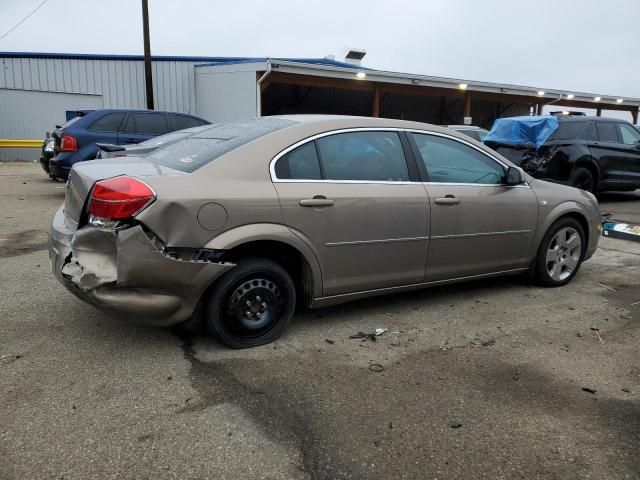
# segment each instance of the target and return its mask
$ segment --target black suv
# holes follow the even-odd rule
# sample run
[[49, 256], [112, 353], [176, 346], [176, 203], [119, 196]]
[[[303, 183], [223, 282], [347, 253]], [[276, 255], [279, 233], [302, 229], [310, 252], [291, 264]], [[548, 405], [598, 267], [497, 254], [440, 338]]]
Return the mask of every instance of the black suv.
[[507, 145], [489, 141], [484, 142], [516, 164], [520, 166], [528, 173], [537, 178], [563, 183], [595, 193], [606, 190], [631, 191], [640, 188], [640, 132], [629, 123], [618, 119], [583, 116], [558, 118], [558, 127], [538, 149], [525, 145]]

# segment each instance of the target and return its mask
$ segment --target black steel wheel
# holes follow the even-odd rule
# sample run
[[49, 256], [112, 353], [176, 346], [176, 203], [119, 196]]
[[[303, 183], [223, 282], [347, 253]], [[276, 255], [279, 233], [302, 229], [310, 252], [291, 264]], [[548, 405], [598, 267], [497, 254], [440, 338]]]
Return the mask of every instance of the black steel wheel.
[[296, 297], [295, 287], [288, 273], [278, 264], [268, 259], [243, 259], [216, 283], [211, 293], [206, 310], [205, 321], [210, 332], [216, 336], [226, 345], [232, 348], [248, 348], [269, 343], [279, 337], [291, 321], [295, 307]]
[[596, 193], [596, 189], [595, 180], [593, 175], [589, 169], [582, 167], [578, 167], [573, 170], [570, 176], [570, 183], [573, 187], [594, 193]]

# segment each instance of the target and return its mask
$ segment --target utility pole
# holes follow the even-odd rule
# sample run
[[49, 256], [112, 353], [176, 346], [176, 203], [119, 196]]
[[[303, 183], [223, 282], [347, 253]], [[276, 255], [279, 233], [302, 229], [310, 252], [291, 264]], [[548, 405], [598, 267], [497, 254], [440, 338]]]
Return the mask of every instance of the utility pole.
[[152, 77], [152, 68], [150, 48], [149, 26], [148, 5], [148, 0], [142, 0], [143, 33], [144, 39], [144, 52], [145, 74], [147, 109], [154, 110], [153, 84]]

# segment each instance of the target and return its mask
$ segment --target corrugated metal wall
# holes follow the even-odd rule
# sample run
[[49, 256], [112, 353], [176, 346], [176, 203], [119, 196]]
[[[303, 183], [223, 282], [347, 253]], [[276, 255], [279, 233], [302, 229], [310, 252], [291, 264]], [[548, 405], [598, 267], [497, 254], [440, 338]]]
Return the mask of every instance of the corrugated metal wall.
[[[126, 108], [143, 109], [147, 107], [144, 86], [144, 62], [139, 60], [125, 60], [37, 58], [18, 58], [2, 58], [0, 76], [0, 138], [37, 139], [43, 137], [46, 131], [65, 121], [65, 111], [83, 108]], [[156, 109], [189, 113], [195, 113], [195, 92], [194, 61], [153, 61], [154, 100]], [[37, 158], [40, 154], [32, 149], [0, 149], [0, 160], [19, 159], [27, 160]], [[53, 97], [37, 99], [28, 92], [75, 94], [74, 100], [66, 106]], [[92, 99], [84, 106], [82, 99]], [[94, 102], [96, 98], [100, 99], [99, 103]], [[12, 101], [7, 101], [10, 95]]]
[[[64, 114], [66, 110], [95, 109], [102, 108], [102, 99], [101, 95], [61, 93], [35, 91], [0, 89], [0, 138], [13, 139], [40, 139], [44, 137], [45, 132], [54, 130], [56, 124], [61, 124], [65, 122]], [[40, 153], [39, 149], [12, 149], [0, 148], [0, 160], [32, 160], [38, 158]]]
[[[140, 61], [43, 58], [2, 58], [2, 71], [0, 75], [0, 88], [72, 93], [87, 93], [103, 96], [103, 108], [145, 108], [144, 73], [144, 63]], [[193, 113], [195, 109], [194, 63], [187, 61], [153, 61], [154, 96], [157, 109]]]

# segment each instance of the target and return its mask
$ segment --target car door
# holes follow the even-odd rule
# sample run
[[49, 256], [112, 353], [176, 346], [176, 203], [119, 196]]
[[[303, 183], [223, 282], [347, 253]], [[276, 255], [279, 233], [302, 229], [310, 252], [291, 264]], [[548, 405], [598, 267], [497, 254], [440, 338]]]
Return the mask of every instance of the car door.
[[640, 132], [630, 125], [623, 123], [618, 123], [617, 126], [620, 139], [623, 146], [621, 149], [624, 173], [621, 183], [623, 187], [634, 188], [640, 188]]
[[503, 184], [507, 166], [471, 143], [442, 134], [423, 132], [414, 132], [410, 134], [431, 203], [430, 245], [426, 271], [426, 281], [434, 281], [506, 271], [528, 267], [532, 258], [532, 246], [538, 215], [537, 199], [531, 188], [526, 184], [511, 186]]
[[602, 189], [611, 188], [617, 188], [620, 184], [625, 176], [624, 169], [624, 147], [620, 142], [615, 122], [599, 121], [594, 122], [598, 136], [598, 141], [590, 143], [589, 146], [592, 156], [598, 159], [598, 163], [600, 168], [600, 180]]
[[130, 112], [118, 135], [118, 144], [136, 144], [147, 140], [153, 137], [167, 133], [169, 130], [166, 114], [162, 112]]
[[92, 152], [87, 152], [86, 158], [94, 158], [98, 151], [97, 143], [114, 144], [118, 144], [118, 131], [126, 115], [126, 112], [111, 112], [102, 116], [92, 123], [86, 128], [87, 134], [85, 138], [79, 138], [80, 148], [90, 148]]
[[380, 289], [423, 282], [429, 235], [429, 203], [425, 188], [420, 181], [415, 163], [408, 163], [405, 154], [409, 147], [401, 131], [359, 130], [323, 134], [286, 151], [273, 161], [271, 175], [281, 203], [284, 220], [291, 229], [313, 246], [321, 264], [323, 273], [323, 295], [328, 296], [366, 290]]

